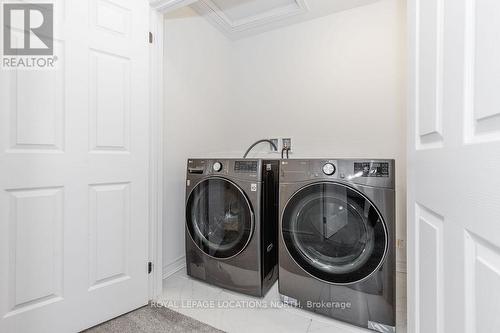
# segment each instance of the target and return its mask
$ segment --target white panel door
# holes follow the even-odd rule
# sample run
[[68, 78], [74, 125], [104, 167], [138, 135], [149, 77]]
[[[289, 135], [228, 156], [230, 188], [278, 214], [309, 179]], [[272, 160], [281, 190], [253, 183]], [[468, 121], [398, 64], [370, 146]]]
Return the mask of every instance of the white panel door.
[[408, 327], [410, 332], [484, 333], [500, 331], [500, 69], [500, 2], [496, 0], [408, 0], [408, 13], [410, 40], [410, 82], [408, 223], [408, 277], [409, 281], [408, 306]]
[[57, 70], [44, 71], [0, 71], [0, 332], [75, 332], [92, 326], [144, 305], [148, 302], [148, 220], [147, 197], [149, 136], [148, 71], [149, 66], [147, 36], [150, 6], [146, 0], [99, 0], [71, 1], [57, 0], [54, 5], [55, 19], [55, 45], [59, 57]]

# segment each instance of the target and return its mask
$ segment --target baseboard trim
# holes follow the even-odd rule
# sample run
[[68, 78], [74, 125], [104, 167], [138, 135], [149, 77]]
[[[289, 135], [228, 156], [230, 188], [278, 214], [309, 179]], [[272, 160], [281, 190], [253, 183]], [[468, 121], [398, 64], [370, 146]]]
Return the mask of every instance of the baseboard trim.
[[182, 269], [185, 268], [186, 264], [185, 260], [186, 260], [185, 256], [183, 256], [164, 266], [162, 275], [164, 279], [172, 275]]
[[396, 264], [396, 271], [402, 273], [407, 273], [407, 267], [406, 262], [400, 261], [399, 260]]

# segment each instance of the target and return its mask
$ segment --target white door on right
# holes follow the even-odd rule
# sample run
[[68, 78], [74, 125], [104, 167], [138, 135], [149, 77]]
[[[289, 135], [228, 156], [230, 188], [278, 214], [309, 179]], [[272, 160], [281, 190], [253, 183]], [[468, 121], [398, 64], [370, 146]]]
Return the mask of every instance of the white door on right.
[[408, 161], [409, 168], [408, 219], [408, 326], [409, 332], [484, 333], [500, 332], [500, 0], [408, 0], [408, 23], [410, 39], [410, 99]]

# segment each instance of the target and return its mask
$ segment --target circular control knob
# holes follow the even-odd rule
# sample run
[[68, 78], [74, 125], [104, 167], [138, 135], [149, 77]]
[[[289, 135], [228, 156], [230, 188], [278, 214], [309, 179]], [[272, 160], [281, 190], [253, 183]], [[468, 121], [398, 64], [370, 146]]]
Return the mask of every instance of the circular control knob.
[[215, 162], [213, 165], [213, 169], [215, 172], [219, 172], [221, 171], [223, 167], [221, 163], [219, 162]]
[[323, 173], [326, 175], [330, 176], [334, 174], [336, 170], [334, 164], [330, 163], [326, 163], [323, 167]]

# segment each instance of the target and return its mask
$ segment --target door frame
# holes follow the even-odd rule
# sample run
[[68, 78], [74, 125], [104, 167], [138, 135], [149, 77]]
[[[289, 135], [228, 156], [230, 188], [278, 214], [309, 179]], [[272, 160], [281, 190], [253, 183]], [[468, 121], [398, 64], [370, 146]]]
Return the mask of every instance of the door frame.
[[150, 141], [149, 180], [149, 261], [153, 264], [153, 269], [149, 278], [149, 300], [159, 300], [162, 294], [163, 266], [162, 256], [163, 252], [162, 240], [163, 234], [163, 218], [164, 214], [163, 205], [164, 186], [163, 181], [164, 163], [163, 156], [164, 125], [163, 121], [164, 103], [163, 99], [164, 75], [163, 65], [164, 61], [164, 44], [163, 40], [164, 24], [164, 14], [182, 7], [189, 6], [198, 0], [148, 0], [150, 5], [150, 32], [152, 36], [152, 42], [150, 46], [149, 70], [150, 84], [150, 131], [149, 135]]
[[407, 242], [406, 250], [407, 272], [407, 285], [406, 289], [407, 295], [406, 303], [407, 313], [407, 327], [408, 333], [416, 333], [416, 320], [419, 316], [418, 309], [416, 305], [416, 283], [417, 285], [416, 276], [418, 272], [418, 265], [413, 259], [415, 255], [415, 225], [414, 192], [415, 186], [414, 182], [413, 151], [415, 144], [416, 131], [414, 122], [416, 108], [415, 106], [417, 93], [416, 91], [417, 87], [415, 83], [417, 78], [416, 65], [418, 60], [416, 52], [417, 48], [416, 42], [417, 34], [416, 2], [410, 0], [407, 4], [406, 16], [407, 18], [407, 48], [409, 51], [407, 56], [406, 63], [408, 70], [408, 76], [407, 80], [408, 84], [406, 93], [407, 99], [407, 168], [407, 196], [406, 200], [407, 208], [407, 232], [406, 236]]
[[151, 1], [149, 20], [150, 18], [149, 28], [150, 36], [144, 36], [148, 39], [149, 47], [150, 114], [149, 135], [149, 151], [150, 155], [149, 166], [149, 246], [149, 260], [152, 264], [152, 271], [149, 277], [148, 296], [150, 300], [154, 301], [159, 299], [162, 294], [162, 258], [163, 248], [162, 244], [163, 228], [163, 139], [163, 36], [163, 15]]

